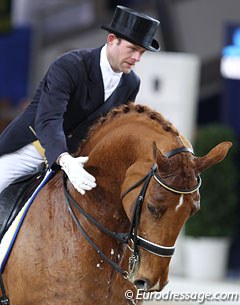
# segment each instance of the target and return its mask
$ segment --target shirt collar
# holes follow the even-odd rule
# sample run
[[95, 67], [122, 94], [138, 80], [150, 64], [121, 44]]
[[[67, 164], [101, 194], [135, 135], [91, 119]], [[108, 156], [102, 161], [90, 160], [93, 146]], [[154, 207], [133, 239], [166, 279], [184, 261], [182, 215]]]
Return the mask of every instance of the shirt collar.
[[122, 75], [122, 72], [114, 72], [107, 58], [106, 52], [107, 50], [107, 44], [105, 44], [102, 49], [101, 51], [100, 58], [100, 65], [103, 77], [104, 80], [104, 76], [107, 75], [111, 77], [115, 77], [120, 79]]

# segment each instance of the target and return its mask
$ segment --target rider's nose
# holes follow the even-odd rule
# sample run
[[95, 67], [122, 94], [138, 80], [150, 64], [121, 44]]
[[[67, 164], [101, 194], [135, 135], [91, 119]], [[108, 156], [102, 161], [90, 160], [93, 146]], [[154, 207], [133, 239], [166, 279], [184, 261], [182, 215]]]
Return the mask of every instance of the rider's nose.
[[142, 54], [140, 52], [136, 51], [133, 55], [134, 56], [132, 56], [135, 61], [138, 62], [140, 61]]

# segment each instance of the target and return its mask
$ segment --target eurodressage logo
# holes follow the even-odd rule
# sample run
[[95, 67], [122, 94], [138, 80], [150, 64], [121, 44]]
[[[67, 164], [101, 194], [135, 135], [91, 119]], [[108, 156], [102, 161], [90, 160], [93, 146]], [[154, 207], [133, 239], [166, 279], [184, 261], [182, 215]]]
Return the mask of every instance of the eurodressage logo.
[[132, 290], [129, 290], [125, 291], [125, 298], [129, 300], [133, 300], [137, 301], [140, 300], [144, 300], [145, 302], [150, 301], [193, 301], [198, 303], [196, 304], [204, 304], [207, 300], [207, 302], [216, 301], [220, 302], [229, 301], [233, 301], [237, 302], [240, 300], [240, 296], [239, 293], [233, 292], [226, 292], [228, 293], [221, 292], [217, 293], [199, 292], [172, 292], [169, 290], [165, 292], [146, 292], [142, 289], [138, 289], [135, 296]]

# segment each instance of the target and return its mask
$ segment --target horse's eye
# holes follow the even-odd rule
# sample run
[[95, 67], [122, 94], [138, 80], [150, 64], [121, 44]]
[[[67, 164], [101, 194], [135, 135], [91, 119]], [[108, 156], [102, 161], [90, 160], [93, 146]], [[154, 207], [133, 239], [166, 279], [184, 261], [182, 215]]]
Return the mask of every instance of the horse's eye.
[[160, 209], [154, 206], [149, 203], [148, 202], [147, 207], [148, 211], [155, 217], [159, 218], [161, 215]]

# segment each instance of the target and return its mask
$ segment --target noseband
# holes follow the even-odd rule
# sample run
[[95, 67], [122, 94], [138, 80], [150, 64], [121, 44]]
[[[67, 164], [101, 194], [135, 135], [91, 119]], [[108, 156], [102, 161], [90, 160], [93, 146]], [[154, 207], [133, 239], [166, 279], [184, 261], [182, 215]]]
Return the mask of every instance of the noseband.
[[[197, 182], [196, 186], [190, 189], [178, 189], [169, 185], [157, 175], [157, 164], [154, 164], [147, 175], [140, 180], [123, 193], [122, 199], [130, 192], [138, 186], [142, 185], [142, 187], [136, 201], [133, 217], [129, 233], [118, 233], [110, 231], [97, 221], [80, 207], [78, 203], [74, 200], [68, 192], [66, 184], [67, 178], [65, 174], [64, 179], [64, 191], [67, 205], [73, 219], [79, 229], [85, 238], [103, 259], [106, 262], [125, 277], [131, 281], [131, 280], [135, 273], [136, 268], [139, 263], [139, 251], [138, 246], [149, 252], [162, 257], [169, 257], [173, 256], [175, 250], [175, 246], [161, 246], [145, 239], [137, 235], [141, 212], [141, 210], [149, 183], [152, 177], [163, 187], [169, 191], [180, 194], [189, 194], [198, 190], [201, 185], [201, 180], [200, 176], [197, 176]], [[129, 272], [125, 271], [116, 263], [107, 257], [86, 232], [81, 225], [72, 207], [72, 205], [101, 231], [111, 237], [128, 246], [133, 253], [129, 260]], [[185, 152], [189, 152], [193, 155], [193, 151], [189, 148], [183, 147], [169, 151], [165, 156], [170, 157], [178, 153]], [[132, 247], [129, 246], [131, 242]]]

